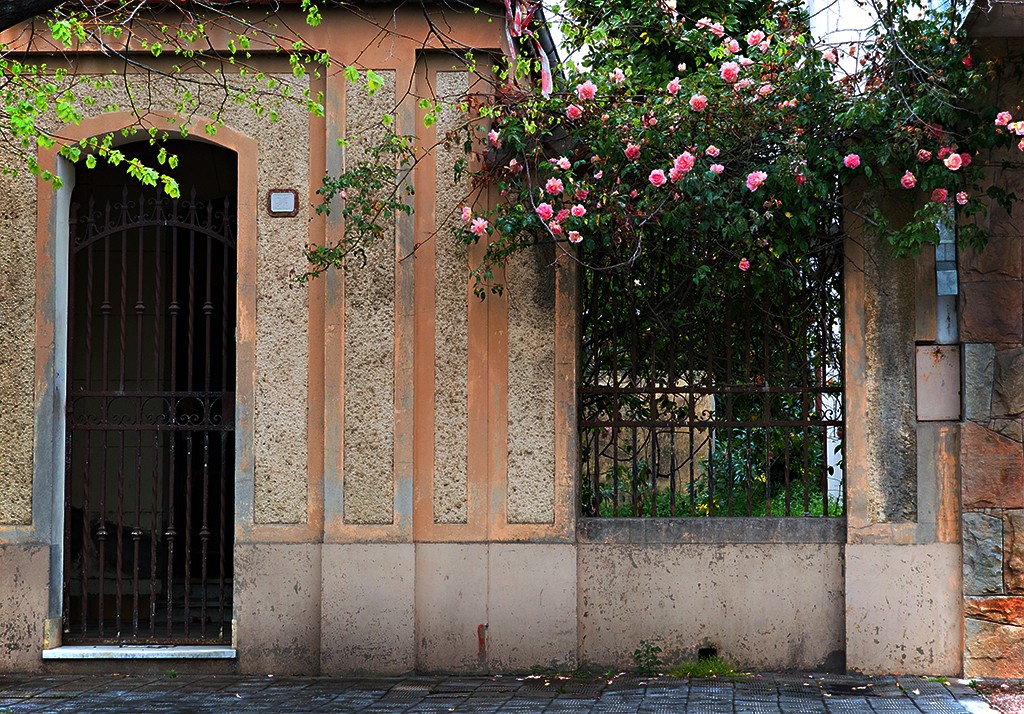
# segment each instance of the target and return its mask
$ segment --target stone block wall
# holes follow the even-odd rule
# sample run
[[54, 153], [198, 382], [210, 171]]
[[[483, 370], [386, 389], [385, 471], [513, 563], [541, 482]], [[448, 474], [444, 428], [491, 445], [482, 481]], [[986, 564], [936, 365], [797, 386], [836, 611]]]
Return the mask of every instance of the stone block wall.
[[[963, 251], [960, 258], [961, 302], [961, 338], [964, 344], [964, 421], [961, 434], [961, 471], [964, 613], [964, 669], [967, 676], [1019, 676], [1024, 670], [1024, 447], [1022, 441], [1024, 406], [1024, 337], [1021, 330], [1022, 286], [1021, 228], [1004, 213], [994, 208], [989, 218], [993, 239], [983, 251]], [[1008, 183], [1021, 183], [1021, 176], [1011, 176]]]

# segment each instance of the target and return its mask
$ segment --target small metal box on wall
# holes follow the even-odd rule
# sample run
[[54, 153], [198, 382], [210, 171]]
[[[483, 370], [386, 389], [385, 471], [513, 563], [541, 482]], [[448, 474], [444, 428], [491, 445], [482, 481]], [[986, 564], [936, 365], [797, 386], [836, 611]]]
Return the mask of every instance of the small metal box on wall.
[[961, 358], [959, 345], [917, 345], [916, 350], [916, 399], [917, 417], [919, 421], [957, 421], [961, 419]]

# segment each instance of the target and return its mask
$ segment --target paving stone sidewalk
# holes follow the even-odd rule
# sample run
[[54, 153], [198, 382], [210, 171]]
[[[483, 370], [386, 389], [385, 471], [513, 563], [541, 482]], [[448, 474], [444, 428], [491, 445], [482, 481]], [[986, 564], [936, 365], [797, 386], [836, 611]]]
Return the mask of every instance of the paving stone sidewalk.
[[887, 714], [988, 714], [996, 712], [968, 686], [951, 682], [946, 684], [917, 677], [856, 677], [835, 675], [759, 674], [737, 679], [705, 679], [643, 678], [628, 674], [606, 679], [504, 675], [473, 677], [422, 676], [386, 679], [337, 679], [316, 677], [168, 676], [56, 676], [0, 675], [0, 714], [47, 712], [102, 714], [110, 712], [137, 712], [144, 714], [219, 712], [261, 712], [284, 714], [304, 712], [427, 713], [470, 712], [663, 714], [685, 712], [705, 714], [836, 713], [883, 712]]

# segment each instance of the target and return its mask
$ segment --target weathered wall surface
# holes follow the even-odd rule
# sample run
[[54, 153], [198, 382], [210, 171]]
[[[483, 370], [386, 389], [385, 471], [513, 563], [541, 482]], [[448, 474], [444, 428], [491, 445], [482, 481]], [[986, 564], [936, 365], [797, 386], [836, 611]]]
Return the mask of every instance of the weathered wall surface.
[[[1020, 677], [1024, 672], [1024, 453], [1022, 421], [1024, 414], [1024, 347], [1022, 257], [1024, 234], [1019, 215], [1012, 216], [992, 204], [986, 220], [991, 239], [983, 251], [963, 250], [960, 256], [961, 311], [960, 318], [961, 338], [964, 343], [964, 419], [960, 457], [962, 484], [964, 674], [968, 676]], [[992, 86], [989, 101], [1017, 105], [1023, 86], [1019, 79], [1007, 78]], [[1024, 196], [1024, 172], [1017, 168], [990, 168], [992, 178], [1019, 197]], [[1024, 47], [1019, 39], [1003, 40], [983, 39], [987, 56], [1020, 58]], [[1023, 33], [1019, 20], [1003, 17], [994, 28], [976, 28], [975, 34]]]
[[[345, 391], [344, 424], [344, 517], [346, 523], [365, 524], [385, 524], [393, 521], [394, 476], [395, 374], [395, 246], [393, 229], [366, 250], [366, 265], [355, 264], [345, 275], [344, 298], [344, 371]], [[373, 97], [368, 97], [364, 82], [347, 86], [346, 127], [349, 137], [381, 138], [387, 130], [381, 123], [382, 115], [393, 110], [396, 98], [395, 71], [380, 72], [385, 84]], [[367, 156], [353, 148], [346, 156], [346, 166]]]
[[579, 550], [580, 654], [584, 662], [599, 666], [628, 664], [641, 639], [658, 643], [667, 662], [696, 658], [698, 648], [712, 647], [742, 667], [766, 669], [808, 669], [842, 671], [844, 643], [843, 550], [842, 544], [662, 544], [581, 544]]
[[[16, 524], [23, 525], [31, 522], [33, 426], [34, 404], [33, 395], [35, 315], [35, 257], [36, 207], [34, 195], [35, 179], [26, 169], [17, 176], [3, 176], [0, 180], [3, 198], [0, 202], [0, 253], [3, 257], [3, 269], [0, 273], [0, 411], [3, 415], [3, 437], [0, 441], [0, 525]], [[14, 168], [17, 160], [0, 152], [0, 164]]]
[[0, 545], [0, 672], [33, 672], [42, 669], [41, 653], [43, 644], [43, 627], [49, 590], [49, 547], [36, 545]]
[[554, 296], [553, 255], [547, 257], [539, 247], [518, 255], [508, 266], [508, 451], [507, 510], [509, 523], [551, 523], [554, 519], [555, 469], [554, 440]]
[[[452, 168], [462, 156], [462, 148], [454, 143], [438, 147], [436, 154], [435, 215], [437, 233], [434, 238], [436, 255], [434, 392], [435, 396], [434, 427], [434, 464], [433, 519], [439, 523], [466, 523], [468, 515], [467, 451], [468, 417], [468, 273], [469, 269], [467, 247], [454, 237], [460, 222], [459, 207], [468, 187], [454, 184]], [[464, 96], [468, 88], [467, 72], [437, 72], [437, 89], [439, 96], [453, 98]], [[437, 134], [442, 137], [457, 129], [464, 116], [450, 106], [442, 115], [437, 125]], [[487, 425], [473, 424], [474, 431]]]

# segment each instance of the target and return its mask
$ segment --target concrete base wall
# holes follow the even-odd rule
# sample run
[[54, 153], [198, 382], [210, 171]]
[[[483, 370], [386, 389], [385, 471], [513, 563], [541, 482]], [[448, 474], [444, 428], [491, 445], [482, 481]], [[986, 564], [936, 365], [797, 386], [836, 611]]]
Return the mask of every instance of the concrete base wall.
[[0, 545], [0, 671], [36, 672], [42, 670], [43, 628], [46, 617], [49, 586], [49, 547], [40, 545]]
[[962, 645], [960, 544], [902, 545], [850, 544], [846, 546], [846, 619], [847, 665], [849, 669], [870, 674], [893, 672], [915, 674], [949, 675], [961, 673], [961, 649]]
[[584, 662], [602, 667], [632, 665], [633, 651], [643, 639], [660, 645], [664, 661], [671, 663], [695, 657], [699, 648], [710, 647], [744, 667], [763, 669], [796, 669], [841, 670], [844, 662], [842, 544], [773, 544], [705, 545], [683, 544], [616, 545], [580, 545], [579, 559], [581, 651]]

